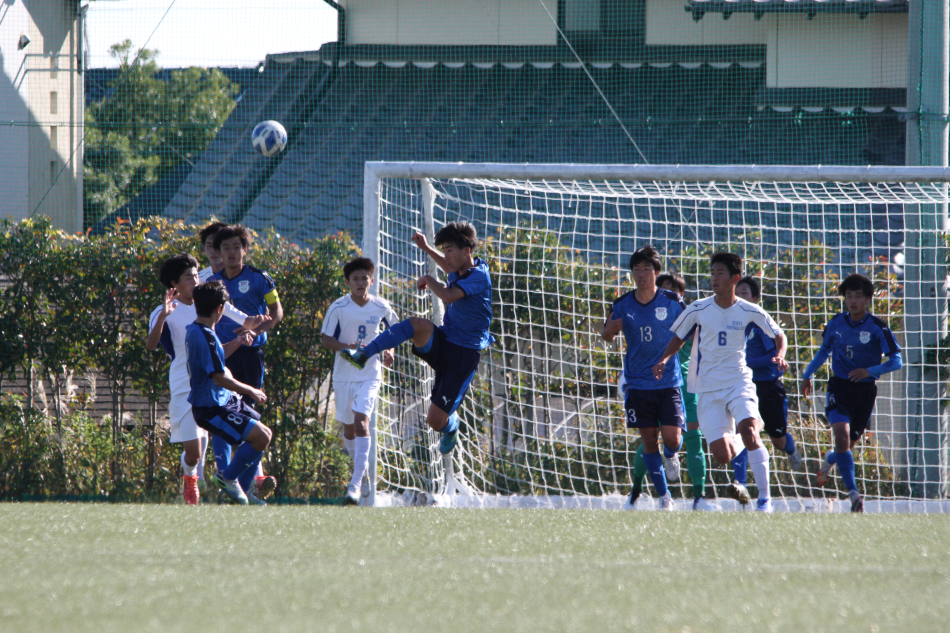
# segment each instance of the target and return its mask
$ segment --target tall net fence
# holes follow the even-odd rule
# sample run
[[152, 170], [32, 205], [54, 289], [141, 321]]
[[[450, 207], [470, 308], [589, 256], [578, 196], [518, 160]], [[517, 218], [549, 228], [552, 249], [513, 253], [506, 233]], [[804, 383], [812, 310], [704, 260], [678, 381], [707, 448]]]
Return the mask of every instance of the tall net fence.
[[[789, 426], [812, 474], [833, 444], [824, 411], [824, 394], [830, 363], [816, 375], [817, 394], [805, 399], [799, 392], [800, 377], [820, 345], [825, 324], [843, 309], [836, 287], [845, 276], [857, 271], [875, 280], [872, 312], [890, 325], [904, 351], [905, 367], [878, 380], [879, 395], [869, 431], [856, 450], [858, 486], [867, 498], [887, 501], [944, 494], [948, 474], [946, 409], [946, 321], [933, 318], [937, 300], [915, 296], [899, 275], [919, 280], [920, 262], [937, 254], [939, 235], [932, 231], [902, 232], [912, 264], [902, 270], [882, 256], [882, 238], [897, 219], [919, 226], [918, 217], [948, 200], [946, 184], [829, 182], [677, 182], [571, 181], [567, 170], [563, 179], [527, 180], [513, 178], [425, 180], [383, 179], [379, 193], [379, 294], [391, 301], [398, 315], [441, 319], [442, 306], [429, 292], [415, 290], [415, 279], [434, 270], [432, 262], [409, 241], [415, 230], [431, 234], [449, 220], [473, 221], [482, 240], [478, 255], [487, 261], [492, 273], [495, 345], [483, 351], [481, 366], [461, 410], [462, 431], [452, 464], [438, 453], [438, 436], [424, 424], [434, 373], [405, 349], [399, 350], [393, 368], [387, 371], [378, 424], [380, 488], [412, 502], [420, 492], [449, 495], [453, 503], [512, 503], [511, 498], [601, 497], [617, 504], [629, 488], [637, 435], [627, 431], [619, 388], [624, 342], [605, 343], [599, 335], [613, 299], [634, 288], [626, 264], [632, 251], [649, 244], [660, 252], [666, 269], [685, 276], [687, 304], [710, 294], [708, 256], [722, 249], [741, 254], [747, 271], [762, 283], [762, 306], [780, 323], [789, 338], [789, 370], [783, 378], [789, 395]], [[813, 476], [792, 472], [784, 455], [773, 451], [771, 492], [798, 507], [820, 508], [840, 491], [815, 486]], [[733, 476], [710, 459], [708, 465], [714, 490]], [[692, 498], [692, 488], [687, 480], [672, 485], [675, 495]]]

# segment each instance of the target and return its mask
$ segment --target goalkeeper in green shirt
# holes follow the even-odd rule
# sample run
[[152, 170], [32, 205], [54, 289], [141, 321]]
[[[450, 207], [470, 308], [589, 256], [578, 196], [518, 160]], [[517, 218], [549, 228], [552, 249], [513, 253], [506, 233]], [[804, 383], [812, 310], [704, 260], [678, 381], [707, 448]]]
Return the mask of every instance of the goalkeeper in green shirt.
[[[717, 506], [705, 498], [706, 459], [703, 447], [703, 436], [700, 430], [696, 410], [697, 396], [687, 391], [686, 376], [689, 370], [690, 356], [693, 340], [686, 341], [679, 353], [679, 361], [683, 378], [682, 394], [683, 405], [686, 415], [687, 431], [683, 437], [687, 458], [687, 470], [694, 492], [693, 510], [718, 510]], [[636, 500], [640, 495], [647, 470], [642, 457], [643, 447], [642, 442], [635, 455], [633, 474], [633, 490], [630, 498], [632, 507], [636, 507]], [[676, 273], [665, 273], [657, 277], [656, 282], [657, 287], [675, 292], [685, 297], [686, 284], [684, 278]]]

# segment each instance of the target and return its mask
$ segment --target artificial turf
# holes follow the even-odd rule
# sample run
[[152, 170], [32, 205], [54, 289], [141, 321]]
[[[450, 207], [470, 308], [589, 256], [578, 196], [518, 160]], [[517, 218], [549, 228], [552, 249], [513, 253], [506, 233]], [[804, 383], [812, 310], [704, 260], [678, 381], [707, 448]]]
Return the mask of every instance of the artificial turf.
[[950, 515], [722, 514], [545, 510], [374, 509], [306, 506], [255, 508], [220, 506], [51, 504], [0, 504], [0, 632], [159, 631], [163, 632], [394, 631], [417, 633], [432, 631], [792, 631], [938, 631], [950, 628]]

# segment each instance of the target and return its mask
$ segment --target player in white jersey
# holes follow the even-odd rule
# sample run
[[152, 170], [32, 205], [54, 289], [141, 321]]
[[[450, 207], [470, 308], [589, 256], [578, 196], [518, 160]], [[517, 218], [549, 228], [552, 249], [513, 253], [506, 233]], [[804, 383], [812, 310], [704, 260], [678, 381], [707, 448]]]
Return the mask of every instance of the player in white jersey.
[[357, 349], [366, 341], [372, 341], [380, 330], [387, 329], [398, 320], [389, 303], [379, 297], [368, 294], [374, 279], [375, 265], [370, 259], [361, 257], [348, 262], [343, 268], [345, 283], [351, 292], [331, 305], [325, 316], [322, 329], [322, 346], [337, 352], [333, 376], [336, 408], [335, 419], [343, 425], [344, 443], [354, 462], [354, 470], [344, 498], [345, 505], [359, 504], [361, 486], [364, 497], [369, 494], [368, 486], [363, 486], [370, 449], [369, 420], [375, 407], [381, 383], [381, 364], [390, 367], [393, 361], [392, 351], [386, 349], [381, 358], [376, 354], [360, 369], [341, 358], [339, 352], [345, 349]]
[[[747, 335], [755, 324], [775, 343], [776, 353], [773, 363], [784, 372], [788, 367], [785, 357], [788, 342], [781, 329], [769, 315], [757, 305], [736, 297], [735, 287], [742, 275], [742, 258], [732, 253], [717, 253], [711, 257], [711, 283], [714, 296], [692, 303], [671, 326], [674, 336], [654, 370], [657, 379], [662, 378], [666, 363], [695, 332], [696, 336], [692, 351], [687, 381], [690, 392], [699, 394], [697, 410], [700, 427], [716, 460], [723, 465], [729, 464], [741, 449], [736, 442], [736, 431], [749, 454], [749, 466], [755, 476], [759, 494], [757, 510], [771, 512], [769, 486], [769, 454], [758, 435], [762, 424], [759, 419], [758, 402], [751, 370], [746, 364], [745, 351]], [[741, 502], [749, 500], [748, 493], [741, 484], [733, 483], [726, 492]]]
[[[192, 292], [198, 283], [198, 263], [192, 255], [179, 254], [164, 262], [160, 270], [160, 280], [169, 289], [162, 303], [150, 315], [149, 335], [146, 340], [146, 348], [151, 352], [161, 344], [171, 360], [169, 372], [170, 399], [169, 404], [170, 432], [170, 442], [185, 444], [181, 459], [184, 472], [183, 493], [187, 504], [197, 504], [199, 499], [197, 482], [203, 475], [203, 467], [208, 438], [207, 432], [196, 425], [192, 412], [192, 406], [187, 400], [191, 388], [187, 365], [185, 342], [185, 328], [195, 321], [197, 315], [193, 303]], [[250, 329], [257, 327], [263, 321], [260, 316], [250, 317], [227, 303], [225, 309], [232, 319], [244, 323], [244, 327]], [[229, 347], [225, 345], [225, 352], [229, 354], [245, 341], [239, 336]]]

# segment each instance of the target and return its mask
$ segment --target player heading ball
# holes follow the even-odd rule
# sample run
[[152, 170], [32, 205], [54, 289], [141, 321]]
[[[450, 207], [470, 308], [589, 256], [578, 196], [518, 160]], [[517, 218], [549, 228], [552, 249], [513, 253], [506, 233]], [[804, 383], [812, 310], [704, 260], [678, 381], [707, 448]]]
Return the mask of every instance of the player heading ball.
[[459, 419], [455, 412], [463, 400], [478, 367], [481, 351], [495, 341], [489, 330], [492, 319], [492, 286], [487, 263], [472, 255], [478, 244], [475, 228], [466, 221], [448, 222], [435, 236], [434, 240], [441, 253], [430, 246], [424, 234], [416, 232], [411, 240], [432, 258], [448, 276], [445, 286], [430, 274], [418, 278], [417, 289], [428, 288], [447, 305], [441, 328], [427, 319], [414, 317], [401, 321], [379, 335], [362, 350], [340, 350], [340, 356], [361, 370], [372, 356], [407, 341], [412, 341], [412, 352], [436, 370], [426, 422], [432, 429], [442, 434], [439, 450], [444, 454], [451, 454], [457, 442]]

